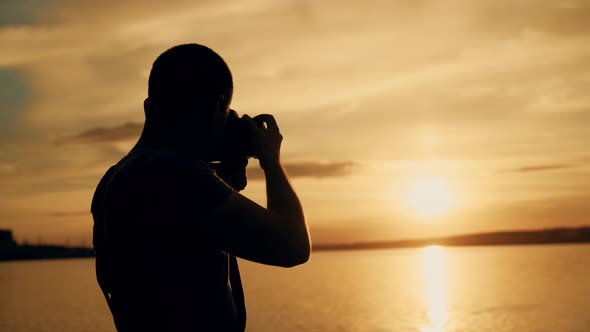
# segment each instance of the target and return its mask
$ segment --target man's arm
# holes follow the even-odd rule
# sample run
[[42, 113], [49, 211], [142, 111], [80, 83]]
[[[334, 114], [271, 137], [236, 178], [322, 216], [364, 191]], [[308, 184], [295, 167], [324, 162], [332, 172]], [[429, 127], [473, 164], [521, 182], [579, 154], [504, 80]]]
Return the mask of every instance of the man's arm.
[[282, 138], [273, 117], [269, 115], [262, 115], [260, 119], [266, 123], [266, 128], [256, 126], [255, 122], [248, 117], [244, 116], [249, 122], [257, 151], [257, 155], [266, 178], [267, 202], [267, 209], [261, 206], [235, 191], [221, 204], [215, 209], [206, 226], [221, 249], [235, 256], [265, 264], [289, 267], [305, 263], [309, 258], [311, 247], [307, 226], [300, 202], [291, 185], [280, 162], [280, 146]]

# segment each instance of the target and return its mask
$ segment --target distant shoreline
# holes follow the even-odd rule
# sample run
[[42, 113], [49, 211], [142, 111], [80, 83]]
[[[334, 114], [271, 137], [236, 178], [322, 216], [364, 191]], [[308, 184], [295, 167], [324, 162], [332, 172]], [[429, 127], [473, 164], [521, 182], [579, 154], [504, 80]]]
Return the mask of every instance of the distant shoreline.
[[8, 245], [0, 244], [0, 262], [5, 261], [35, 260], [44, 259], [82, 258], [94, 257], [93, 249], [82, 247], [68, 247], [53, 245], [20, 245], [16, 244]]
[[[574, 228], [558, 228], [538, 230], [514, 231], [502, 231], [452, 236], [420, 239], [414, 239], [390, 241], [358, 242], [348, 243], [316, 244], [312, 247], [314, 251], [332, 251], [410, 248], [433, 245], [450, 246], [491, 246], [514, 245], [561, 244], [590, 243], [590, 226]], [[48, 259], [79, 258], [87, 258], [94, 257], [94, 252], [92, 248], [80, 247], [68, 247], [53, 245], [20, 245], [13, 242], [7, 243], [0, 243], [0, 261], [14, 261]]]
[[318, 251], [359, 250], [383, 249], [406, 248], [420, 247], [432, 245], [451, 246], [490, 246], [513, 245], [557, 244], [590, 243], [590, 226], [573, 228], [557, 228], [537, 230], [513, 231], [502, 231], [471, 234], [430, 238], [389, 241], [359, 242], [326, 244], [320, 244], [314, 245], [313, 250]]

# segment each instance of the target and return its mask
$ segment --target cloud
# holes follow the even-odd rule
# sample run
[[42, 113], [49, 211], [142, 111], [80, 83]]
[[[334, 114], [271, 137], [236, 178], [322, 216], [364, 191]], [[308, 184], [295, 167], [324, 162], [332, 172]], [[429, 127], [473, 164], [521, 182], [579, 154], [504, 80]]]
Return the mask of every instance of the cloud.
[[39, 19], [42, 15], [44, 13], [55, 9], [60, 2], [61, 1], [41, 0], [20, 0], [14, 1], [0, 1], [0, 27], [15, 25], [23, 25], [33, 23]]
[[91, 212], [87, 210], [77, 210], [75, 211], [68, 211], [48, 212], [47, 211], [46, 216], [51, 217], [72, 217], [87, 216]]
[[0, 68], [0, 103], [1, 107], [0, 114], [0, 141], [17, 141], [23, 128], [21, 122], [22, 112], [26, 107], [29, 97], [29, 93], [24, 75], [20, 71]]
[[578, 165], [560, 164], [541, 164], [539, 165], [533, 165], [525, 166], [509, 170], [509, 172], [523, 173], [530, 172], [537, 172], [550, 171], [567, 169], [576, 167]]
[[143, 124], [134, 122], [128, 122], [122, 125], [113, 127], [98, 127], [87, 130], [77, 135], [58, 138], [56, 141], [57, 144], [74, 143], [90, 144], [95, 143], [104, 143], [124, 141], [139, 137], [143, 128]]
[[538, 31], [558, 36], [569, 36], [579, 34], [586, 34], [590, 27], [590, 22], [588, 18], [590, 14], [590, 4], [584, 0], [571, 0], [547, 2], [541, 5], [537, 2], [533, 0], [521, 1], [504, 2], [492, 1], [479, 6], [479, 10], [477, 10], [478, 18], [496, 34], [507, 36], [514, 35], [515, 32]]
[[[300, 162], [288, 162], [284, 164], [284, 167], [289, 176], [295, 178], [301, 178], [305, 177], [310, 178], [318, 178], [341, 177], [349, 175], [358, 165], [351, 161], [335, 162], [302, 161]], [[248, 169], [248, 179], [253, 180], [260, 180], [264, 179], [264, 173], [259, 167]]]

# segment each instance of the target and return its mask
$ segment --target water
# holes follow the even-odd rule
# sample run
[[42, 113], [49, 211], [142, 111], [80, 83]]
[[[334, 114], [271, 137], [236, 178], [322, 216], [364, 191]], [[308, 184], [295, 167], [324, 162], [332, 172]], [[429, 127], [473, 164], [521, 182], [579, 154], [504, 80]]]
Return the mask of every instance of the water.
[[[548, 245], [544, 246], [520, 246], [448, 248], [434, 247], [411, 249], [314, 253], [311, 260], [304, 266], [291, 269], [276, 268], [240, 261], [248, 309], [248, 331], [316, 331], [320, 332], [345, 331], [480, 332], [491, 331], [546, 332], [590, 332], [590, 245]], [[0, 263], [0, 331], [73, 331], [114, 331], [112, 320], [95, 280], [92, 259], [61, 260]]]

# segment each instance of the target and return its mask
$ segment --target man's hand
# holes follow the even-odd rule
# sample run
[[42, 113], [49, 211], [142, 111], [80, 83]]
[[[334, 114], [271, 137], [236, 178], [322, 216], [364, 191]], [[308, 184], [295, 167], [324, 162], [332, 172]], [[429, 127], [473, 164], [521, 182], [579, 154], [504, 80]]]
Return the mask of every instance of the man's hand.
[[[283, 137], [280, 132], [276, 121], [272, 115], [266, 114], [257, 115], [256, 117], [252, 118], [245, 114], [242, 118], [247, 121], [250, 133], [253, 142], [255, 157], [260, 161], [260, 165], [264, 170], [269, 165], [275, 165], [280, 163], [280, 150]], [[262, 124], [258, 126], [257, 122]]]
[[248, 158], [236, 158], [229, 160], [223, 160], [218, 163], [209, 163], [210, 167], [214, 170], [221, 179], [235, 190], [239, 192], [245, 188], [247, 184], [246, 167], [248, 163]]

